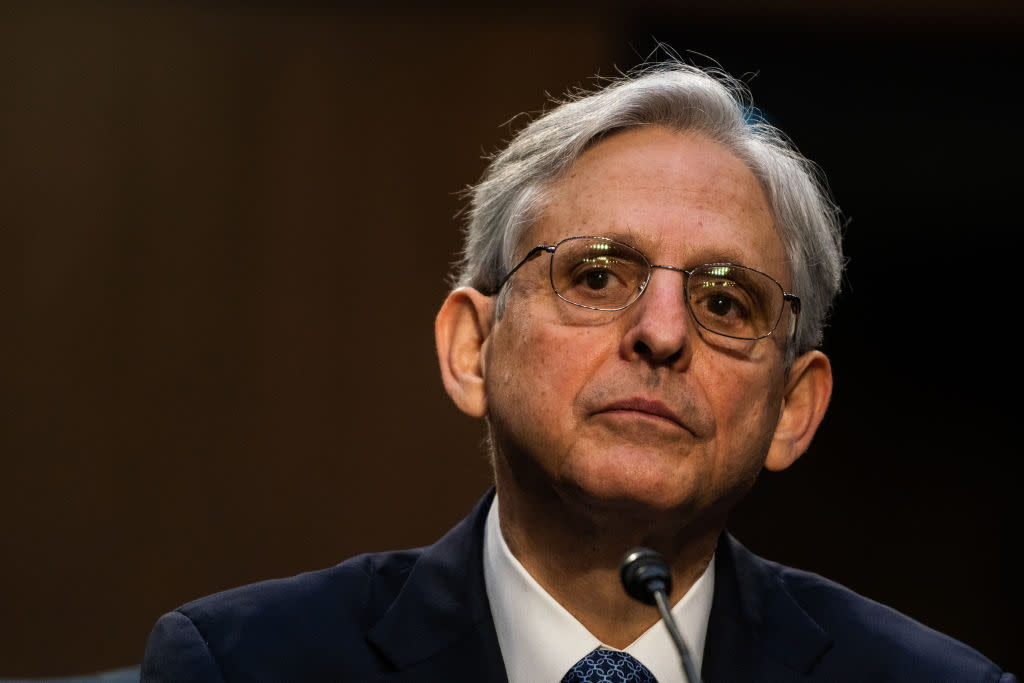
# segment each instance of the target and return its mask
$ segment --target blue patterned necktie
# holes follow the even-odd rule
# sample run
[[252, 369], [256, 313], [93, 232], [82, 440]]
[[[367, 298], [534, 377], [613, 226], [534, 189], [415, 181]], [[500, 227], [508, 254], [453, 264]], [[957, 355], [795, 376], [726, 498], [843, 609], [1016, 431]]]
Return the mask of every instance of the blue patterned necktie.
[[636, 659], [627, 653], [619, 651], [599, 648], [589, 653], [572, 667], [568, 673], [562, 679], [561, 683], [658, 683], [651, 671]]

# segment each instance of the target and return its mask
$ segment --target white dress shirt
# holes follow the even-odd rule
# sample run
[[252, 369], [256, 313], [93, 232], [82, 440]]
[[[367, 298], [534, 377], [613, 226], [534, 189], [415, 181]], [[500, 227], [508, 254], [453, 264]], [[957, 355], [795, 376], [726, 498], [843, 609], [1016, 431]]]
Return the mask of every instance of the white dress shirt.
[[[501, 533], [498, 514], [498, 500], [496, 496], [488, 512], [484, 542], [484, 570], [486, 590], [503, 658], [510, 683], [558, 683], [574, 664], [595, 648], [615, 649], [602, 643], [540, 586], [512, 554]], [[686, 594], [671, 610], [687, 646], [696, 670], [700, 671], [714, 585], [714, 560]], [[665, 624], [660, 620], [624, 649], [646, 666], [660, 683], [687, 683], [678, 653]]]

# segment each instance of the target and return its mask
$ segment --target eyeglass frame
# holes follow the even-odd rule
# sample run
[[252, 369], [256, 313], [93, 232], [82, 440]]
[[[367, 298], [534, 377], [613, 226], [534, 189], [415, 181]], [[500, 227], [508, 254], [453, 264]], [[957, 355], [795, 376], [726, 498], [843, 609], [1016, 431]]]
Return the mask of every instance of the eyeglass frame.
[[[519, 269], [542, 253], [548, 253], [552, 257], [549, 262], [549, 282], [554, 293], [565, 302], [583, 309], [612, 312], [624, 310], [638, 301], [645, 293], [655, 269], [663, 269], [683, 274], [683, 290], [686, 307], [692, 318], [701, 328], [713, 334], [729, 338], [747, 341], [757, 341], [770, 336], [777, 330], [785, 309], [785, 304], [789, 302], [794, 318], [790, 333], [795, 337], [801, 310], [801, 302], [798, 296], [788, 292], [774, 277], [756, 269], [740, 264], [725, 262], [701, 264], [686, 269], [668, 265], [652, 263], [645, 253], [632, 245], [608, 237], [587, 235], [565, 237], [553, 245], [538, 245], [532, 248], [499, 282], [488, 295], [497, 295]], [[736, 267], [751, 271], [767, 278], [773, 282], [783, 294], [783, 305], [775, 322], [769, 332], [757, 337], [738, 337], [713, 330], [702, 323], [692, 308], [688, 286], [689, 277], [699, 269], [710, 267]], [[555, 286], [553, 269], [554, 255], [558, 247], [566, 242], [577, 239], [591, 239], [620, 244], [631, 249], [641, 256], [648, 267], [647, 276], [640, 286], [640, 291], [634, 299], [622, 306], [615, 308], [600, 308], [571, 301], [562, 295]]]

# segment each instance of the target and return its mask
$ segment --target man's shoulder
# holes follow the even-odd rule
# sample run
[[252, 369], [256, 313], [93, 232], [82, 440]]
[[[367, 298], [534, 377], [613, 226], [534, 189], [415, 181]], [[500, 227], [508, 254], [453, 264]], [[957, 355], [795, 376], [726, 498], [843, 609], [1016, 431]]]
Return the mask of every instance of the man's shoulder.
[[[326, 569], [252, 583], [195, 599], [159, 618], [148, 639], [142, 667], [143, 681], [374, 680], [383, 672], [418, 666], [456, 666], [442, 655], [455, 643], [468, 642], [489, 655], [497, 651], [496, 635], [481, 626], [488, 613], [482, 568], [483, 524], [493, 493], [487, 494], [470, 515], [432, 545], [413, 549], [363, 554]], [[500, 654], [490, 658], [500, 663]]]
[[354, 649], [353, 643], [366, 643], [366, 635], [401, 590], [422, 549], [359, 555], [329, 568], [288, 577], [260, 581], [214, 593], [192, 601], [160, 617], [150, 636], [142, 669], [143, 681], [203, 680], [260, 680], [261, 675], [299, 676], [304, 680], [334, 680], [337, 675], [371, 676], [383, 666], [373, 648]]
[[775, 563], [769, 563], [780, 581], [805, 612], [815, 620], [823, 629], [832, 634], [848, 634], [869, 638], [881, 647], [887, 643], [906, 644], [908, 637], [914, 641], [940, 643], [944, 646], [958, 645], [966, 647], [944, 634], [889, 606], [868, 597], [844, 585], [815, 573]]
[[820, 629], [831, 643], [818, 664], [825, 670], [859, 670], [880, 680], [964, 680], [985, 681], [1016, 680], [1011, 678], [1001, 678], [1004, 674], [994, 663], [972, 647], [926, 625], [899, 611], [818, 574], [758, 558], [763, 568], [775, 577], [783, 590]]
[[211, 620], [244, 623], [248, 626], [263, 625], [278, 627], [293, 618], [307, 620], [319, 614], [328, 617], [354, 616], [361, 613], [372, 619], [375, 606], [385, 608], [400, 590], [423, 549], [417, 549], [361, 554], [328, 568], [306, 572], [287, 577], [263, 580], [217, 592], [188, 602], [176, 610], [198, 623]]

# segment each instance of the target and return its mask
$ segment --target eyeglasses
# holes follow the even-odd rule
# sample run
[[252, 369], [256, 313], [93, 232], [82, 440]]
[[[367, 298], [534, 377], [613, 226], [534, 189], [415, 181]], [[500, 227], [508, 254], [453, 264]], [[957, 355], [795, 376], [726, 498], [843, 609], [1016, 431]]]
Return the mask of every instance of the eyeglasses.
[[543, 253], [550, 253], [550, 283], [557, 296], [575, 306], [596, 311], [617, 311], [627, 308], [641, 297], [649, 284], [654, 269], [658, 268], [682, 273], [684, 278], [684, 299], [693, 319], [707, 331], [727, 337], [745, 340], [757, 340], [771, 335], [778, 325], [788, 302], [794, 315], [793, 331], [799, 316], [800, 302], [798, 297], [785, 291], [780, 283], [765, 273], [740, 265], [725, 263], [699, 265], [689, 270], [666, 265], [652, 264], [642, 252], [631, 246], [605, 237], [579, 236], [566, 238], [553, 245], [539, 245], [530, 250], [524, 258], [506, 274], [491, 294], [496, 294], [522, 266]]

